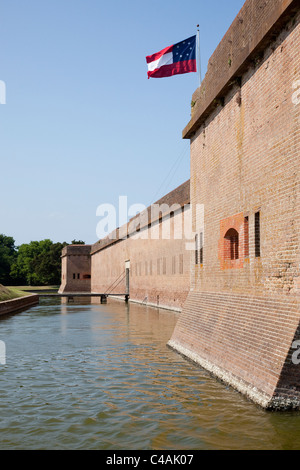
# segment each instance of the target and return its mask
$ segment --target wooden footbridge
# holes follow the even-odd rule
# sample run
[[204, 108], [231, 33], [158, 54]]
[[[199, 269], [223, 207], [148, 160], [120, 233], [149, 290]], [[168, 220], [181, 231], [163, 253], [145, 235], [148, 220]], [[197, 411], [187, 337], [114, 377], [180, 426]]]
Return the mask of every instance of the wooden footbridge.
[[[104, 293], [78, 292], [65, 292], [61, 293], [57, 292], [50, 292], [46, 290], [42, 291], [30, 290], [39, 296], [39, 298], [43, 297], [48, 298], [67, 298], [68, 301], [73, 300], [76, 298], [88, 297], [86, 298], [98, 297], [101, 299], [101, 303], [107, 303], [107, 297], [116, 297], [120, 298], [124, 297], [126, 303], [129, 301], [129, 268], [126, 268], [120, 275], [110, 286], [106, 288], [106, 292]], [[116, 289], [125, 278], [125, 293], [113, 293], [112, 291], [116, 290]]]
[[102, 304], [103, 303], [107, 303], [107, 298], [110, 297], [124, 297], [126, 302], [130, 301], [129, 300], [129, 294], [125, 294], [123, 293], [119, 294], [115, 293], [114, 294], [110, 293], [95, 293], [81, 292], [55, 293], [43, 292], [37, 291], [33, 292], [39, 296], [39, 298], [67, 298], [69, 302], [70, 300], [74, 300], [74, 298], [83, 298], [81, 297], [88, 298], [96, 297], [100, 298]]

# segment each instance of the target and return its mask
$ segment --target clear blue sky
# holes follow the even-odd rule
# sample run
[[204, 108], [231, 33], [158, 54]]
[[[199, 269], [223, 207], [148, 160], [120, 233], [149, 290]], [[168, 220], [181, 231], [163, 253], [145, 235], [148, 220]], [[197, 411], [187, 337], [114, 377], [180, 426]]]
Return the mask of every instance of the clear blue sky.
[[109, 203], [118, 207], [118, 196], [128, 196], [128, 205], [139, 203], [147, 206], [190, 178], [189, 142], [182, 139], [182, 131], [190, 119], [190, 104], [192, 95], [198, 85], [198, 75], [194, 73], [161, 79], [147, 79], [147, 69], [145, 57], [196, 33], [196, 25], [200, 23], [202, 71], [204, 76], [208, 60], [242, 6], [245, 0], [153, 0], [149, 1], [139, 0], [0, 0], [0, 79], [6, 83], [6, 104], [0, 106], [0, 232], [15, 238], [17, 244], [48, 238], [56, 242], [70, 241], [75, 238], [90, 243], [96, 242], [97, 208], [100, 204]]

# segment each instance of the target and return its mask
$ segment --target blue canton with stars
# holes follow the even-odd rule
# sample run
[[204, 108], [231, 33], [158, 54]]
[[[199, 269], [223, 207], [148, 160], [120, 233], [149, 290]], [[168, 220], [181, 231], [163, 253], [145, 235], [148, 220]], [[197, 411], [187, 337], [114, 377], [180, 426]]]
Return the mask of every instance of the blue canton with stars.
[[196, 60], [196, 35], [178, 43], [173, 46], [173, 63], [183, 61], [192, 60]]

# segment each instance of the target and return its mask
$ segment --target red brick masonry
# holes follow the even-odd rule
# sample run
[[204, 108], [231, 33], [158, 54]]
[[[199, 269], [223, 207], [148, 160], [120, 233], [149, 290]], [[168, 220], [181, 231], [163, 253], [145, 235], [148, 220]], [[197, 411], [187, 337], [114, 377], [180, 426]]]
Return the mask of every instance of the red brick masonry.
[[169, 345], [190, 358], [217, 376], [226, 383], [231, 385], [257, 403], [266, 408], [298, 407], [300, 390], [300, 366], [292, 364], [292, 355], [295, 351], [292, 347], [293, 342], [300, 339], [299, 329], [299, 301], [284, 302], [279, 300], [245, 296], [228, 293], [191, 292], [188, 298]]

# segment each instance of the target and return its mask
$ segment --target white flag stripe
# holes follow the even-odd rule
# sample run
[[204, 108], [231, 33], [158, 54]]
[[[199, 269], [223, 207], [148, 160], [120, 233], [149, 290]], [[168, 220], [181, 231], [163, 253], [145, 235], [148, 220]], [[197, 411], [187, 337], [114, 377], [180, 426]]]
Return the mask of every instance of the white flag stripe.
[[159, 68], [164, 65], [168, 65], [173, 63], [173, 53], [171, 52], [165, 54], [155, 61], [148, 63], [148, 71], [154, 71], [154, 70]]

